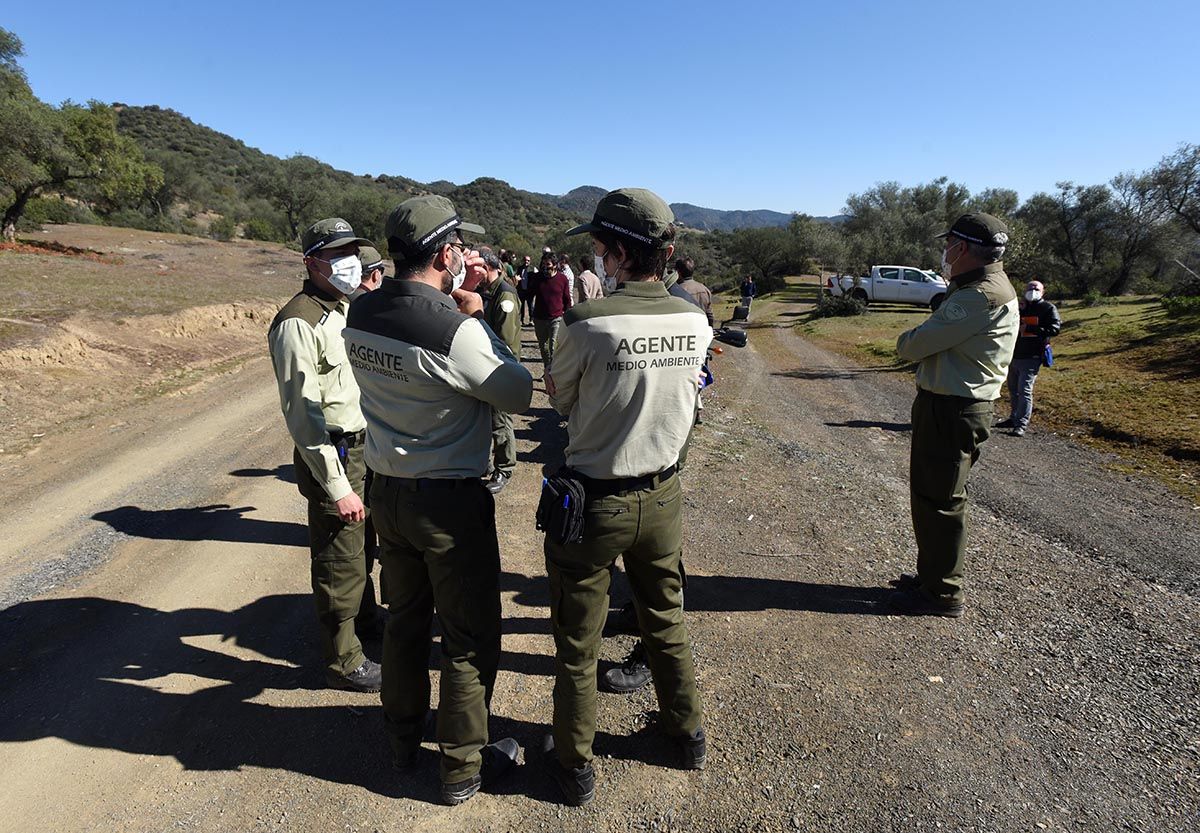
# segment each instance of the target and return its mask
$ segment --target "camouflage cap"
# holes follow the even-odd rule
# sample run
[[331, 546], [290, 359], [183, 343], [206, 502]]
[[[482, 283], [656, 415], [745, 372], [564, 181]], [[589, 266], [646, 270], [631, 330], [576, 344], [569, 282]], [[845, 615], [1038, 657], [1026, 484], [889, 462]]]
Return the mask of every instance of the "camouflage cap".
[[430, 251], [433, 243], [453, 229], [481, 234], [485, 232], [481, 226], [463, 221], [450, 200], [441, 195], [421, 195], [405, 200], [390, 213], [385, 225], [389, 257], [397, 260], [406, 261]]
[[566, 231], [567, 235], [602, 232], [614, 233], [629, 240], [631, 244], [645, 248], [662, 248], [666, 243], [664, 237], [672, 226], [675, 218], [670, 208], [659, 196], [648, 190], [636, 188], [623, 188], [609, 192], [598, 203], [592, 220]]
[[305, 230], [301, 236], [301, 247], [303, 254], [307, 256], [322, 249], [339, 247], [351, 244], [357, 244], [361, 246], [369, 246], [371, 241], [356, 236], [350, 224], [343, 219], [334, 217], [318, 221]]
[[938, 239], [950, 236], [985, 246], [993, 247], [1006, 246], [1009, 240], [1009, 230], [1005, 223], [992, 215], [980, 212], [965, 213], [957, 219], [949, 230], [938, 235]]
[[362, 264], [364, 273], [383, 267], [384, 263], [383, 259], [378, 250], [371, 246], [360, 246], [358, 256]]

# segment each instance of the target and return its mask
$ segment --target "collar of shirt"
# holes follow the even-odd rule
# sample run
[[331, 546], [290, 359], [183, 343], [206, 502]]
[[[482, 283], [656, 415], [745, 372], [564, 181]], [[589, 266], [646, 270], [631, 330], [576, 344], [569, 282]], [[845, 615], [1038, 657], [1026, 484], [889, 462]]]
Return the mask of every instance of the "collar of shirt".
[[421, 297], [442, 305], [451, 310], [457, 310], [457, 306], [453, 301], [450, 296], [425, 283], [411, 279], [385, 278], [379, 290], [398, 296]]
[[323, 290], [310, 280], [306, 279], [303, 285], [302, 291], [307, 295], [311, 297], [321, 306], [328, 311], [332, 311], [343, 305], [345, 298], [336, 298]]
[[1003, 262], [999, 261], [961, 274], [954, 277], [949, 283], [954, 284], [956, 288], [962, 288], [979, 281], [982, 280], [989, 275], [1003, 270]]
[[621, 283], [614, 292], [636, 297], [659, 298], [668, 296], [668, 291], [661, 280], [655, 281], [630, 281]]

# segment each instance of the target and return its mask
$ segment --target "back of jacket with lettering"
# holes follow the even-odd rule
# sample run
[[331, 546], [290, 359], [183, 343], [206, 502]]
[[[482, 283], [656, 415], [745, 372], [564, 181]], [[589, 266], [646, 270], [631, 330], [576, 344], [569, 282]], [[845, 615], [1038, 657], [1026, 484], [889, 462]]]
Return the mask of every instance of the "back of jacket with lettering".
[[701, 308], [671, 296], [660, 281], [623, 283], [613, 295], [581, 305], [567, 312], [551, 371], [555, 389], [550, 401], [558, 412], [568, 416], [569, 443], [566, 452], [567, 464], [588, 477], [602, 479], [638, 477], [661, 471], [676, 463], [693, 423], [698, 392], [697, 378], [713, 335]]
[[528, 409], [532, 393], [532, 379], [502, 340], [478, 319], [461, 314], [449, 296], [417, 281], [385, 279], [383, 286], [353, 303], [344, 334], [347, 354], [360, 388], [362, 410], [367, 422], [366, 465], [384, 475], [411, 478], [478, 478], [485, 473], [491, 449], [491, 407], [514, 414]]

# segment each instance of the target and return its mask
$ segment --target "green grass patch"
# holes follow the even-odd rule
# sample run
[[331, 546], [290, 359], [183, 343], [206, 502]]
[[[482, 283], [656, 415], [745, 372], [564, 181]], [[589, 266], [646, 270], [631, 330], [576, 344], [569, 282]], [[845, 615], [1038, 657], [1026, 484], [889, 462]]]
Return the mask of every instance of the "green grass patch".
[[[1034, 428], [1057, 430], [1110, 450], [1121, 451], [1137, 468], [1154, 472], [1183, 494], [1200, 500], [1200, 317], [1171, 315], [1156, 297], [1131, 297], [1099, 301], [1069, 301], [1057, 304], [1065, 324], [1061, 335], [1053, 340], [1056, 367], [1042, 370], [1035, 391]], [[799, 324], [800, 331], [827, 347], [863, 362], [903, 367], [895, 351], [896, 336], [924, 321], [929, 313], [918, 308], [873, 304], [863, 316], [809, 320]], [[1005, 412], [1005, 398], [998, 405], [998, 412]]]

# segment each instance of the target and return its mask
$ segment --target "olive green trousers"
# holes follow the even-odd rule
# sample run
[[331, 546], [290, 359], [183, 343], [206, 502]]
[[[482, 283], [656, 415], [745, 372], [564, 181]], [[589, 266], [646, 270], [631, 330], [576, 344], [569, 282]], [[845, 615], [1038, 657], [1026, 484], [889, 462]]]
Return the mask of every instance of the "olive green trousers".
[[384, 637], [382, 699], [386, 731], [395, 747], [405, 747], [419, 740], [430, 705], [431, 688], [429, 672], [432, 618], [436, 610], [441, 629], [441, 670], [436, 734], [441, 754], [441, 776], [444, 783], [457, 783], [478, 774], [482, 761], [482, 750], [488, 741], [488, 714], [499, 661], [501, 629], [499, 585], [500, 564], [493, 497], [478, 479], [417, 483], [374, 474], [370, 501], [378, 537], [384, 597], [390, 613]]
[[970, 470], [979, 458], [981, 445], [989, 438], [993, 412], [993, 402], [932, 394], [920, 389], [912, 405], [912, 436], [910, 454], [910, 489], [912, 520], [918, 549], [917, 572], [923, 588], [931, 595], [944, 602], [963, 602], [963, 580], [967, 540], [967, 483]]
[[[336, 506], [313, 476], [299, 454], [294, 451], [294, 467], [299, 491], [308, 501], [308, 528], [311, 562], [311, 579], [326, 667], [330, 674], [344, 676], [356, 670], [365, 660], [360, 641], [355, 632], [355, 621], [367, 588], [367, 566], [364, 545], [365, 522], [345, 523], [339, 517]], [[366, 469], [361, 445], [348, 450], [344, 465], [352, 487], [362, 499]]]
[[602, 631], [609, 608], [610, 569], [617, 558], [622, 556], [657, 696], [662, 727], [671, 736], [691, 735], [701, 725], [702, 717], [690, 642], [683, 618], [681, 558], [682, 496], [677, 475], [655, 487], [609, 496], [587, 498], [584, 541], [562, 545], [547, 538], [544, 546], [550, 585], [551, 618], [556, 646], [553, 731], [558, 758], [564, 767], [576, 767], [592, 760], [597, 708], [597, 661]]
[[512, 415], [492, 408], [492, 446], [493, 452], [492, 471], [499, 470], [510, 477], [516, 469], [517, 457], [514, 428]]

